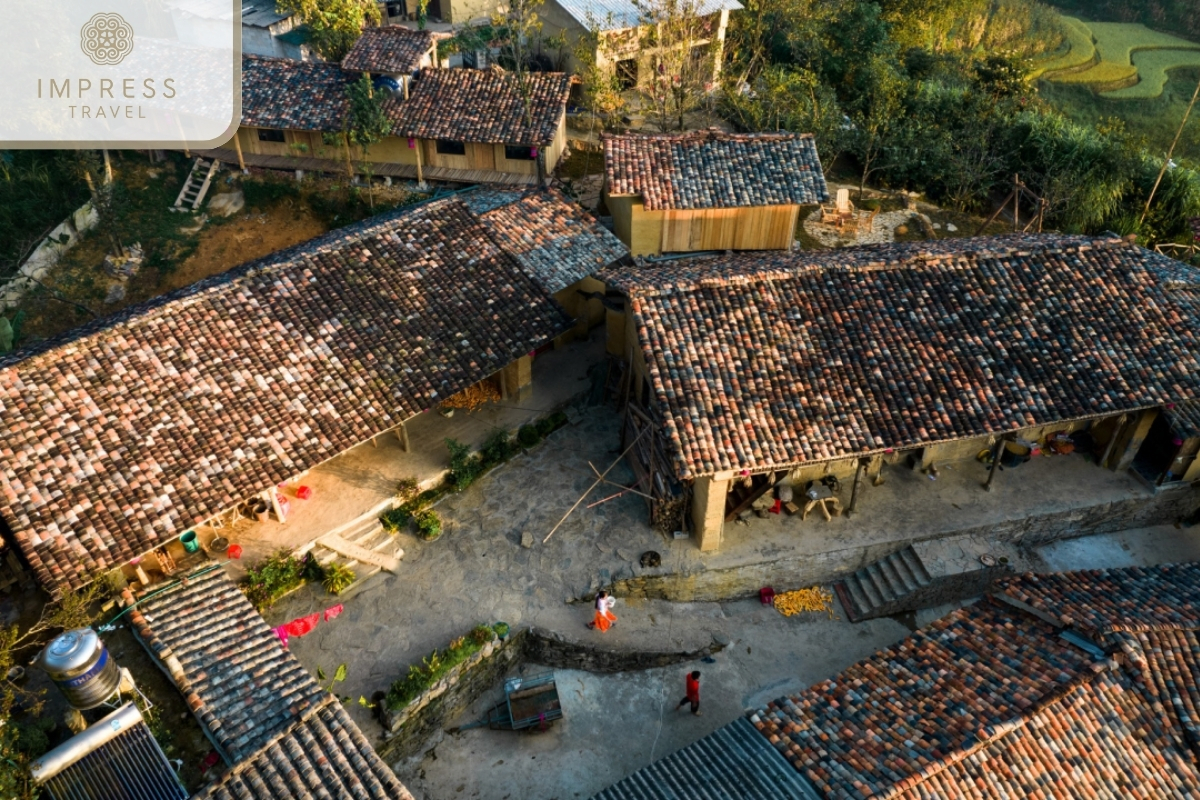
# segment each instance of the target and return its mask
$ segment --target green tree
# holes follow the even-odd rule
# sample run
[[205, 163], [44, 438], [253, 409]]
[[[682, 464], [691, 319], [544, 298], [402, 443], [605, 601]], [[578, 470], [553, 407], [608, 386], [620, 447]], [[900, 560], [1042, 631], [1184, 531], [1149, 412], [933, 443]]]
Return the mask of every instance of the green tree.
[[275, 0], [278, 13], [294, 14], [308, 27], [311, 35], [310, 41], [316, 53], [327, 61], [340, 62], [360, 36], [364, 27], [380, 24], [381, 16], [378, 4], [373, 0]]
[[858, 106], [851, 115], [853, 123], [853, 151], [859, 163], [860, 171], [859, 197], [861, 198], [867, 182], [873, 173], [881, 168], [881, 161], [889, 145], [889, 138], [897, 128], [906, 86], [892, 63], [885, 58], [877, 56], [869, 61], [862, 73], [856, 81], [864, 85]]
[[670, 130], [682, 131], [686, 129], [686, 115], [699, 108], [711, 89], [715, 67], [722, 54], [717, 52], [715, 15], [704, 15], [704, 0], [633, 0], [639, 15], [642, 50], [649, 53], [651, 72], [650, 79], [640, 83], [638, 89], [654, 114], [656, 124], [663, 133]]
[[393, 124], [386, 114], [383, 98], [375, 93], [369, 75], [364, 73], [360, 78], [347, 86], [348, 108], [345, 123], [345, 136], [348, 153], [350, 145], [358, 146], [361, 156], [361, 165], [367, 180], [370, 208], [374, 210], [373, 197], [373, 169], [369, 157], [369, 148], [391, 133]]

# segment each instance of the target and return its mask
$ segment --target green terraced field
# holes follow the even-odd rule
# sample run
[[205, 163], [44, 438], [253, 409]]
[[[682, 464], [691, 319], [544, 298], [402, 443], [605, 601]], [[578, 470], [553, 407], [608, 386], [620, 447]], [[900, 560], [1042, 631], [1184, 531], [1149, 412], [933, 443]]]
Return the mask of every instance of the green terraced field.
[[1095, 50], [1091, 31], [1087, 24], [1078, 19], [1065, 15], [1061, 17], [1067, 45], [1066, 51], [1036, 62], [1032, 77], [1036, 78], [1044, 74], [1064, 70], [1079, 69], [1095, 60]]
[[1141, 51], [1133, 54], [1133, 61], [1137, 68], [1139, 81], [1136, 85], [1112, 91], [1102, 92], [1102, 96], [1109, 99], [1153, 99], [1161, 95], [1168, 80], [1170, 70], [1191, 67], [1200, 67], [1200, 47], [1195, 50], [1184, 50], [1166, 49]]
[[1161, 94], [1170, 70], [1197, 65], [1200, 60], [1200, 45], [1171, 35], [1152, 30], [1141, 24], [1093, 22], [1087, 23], [1072, 17], [1062, 16], [1070, 48], [1067, 52], [1037, 64], [1034, 74], [1054, 83], [1089, 86], [1111, 99], [1151, 99]]

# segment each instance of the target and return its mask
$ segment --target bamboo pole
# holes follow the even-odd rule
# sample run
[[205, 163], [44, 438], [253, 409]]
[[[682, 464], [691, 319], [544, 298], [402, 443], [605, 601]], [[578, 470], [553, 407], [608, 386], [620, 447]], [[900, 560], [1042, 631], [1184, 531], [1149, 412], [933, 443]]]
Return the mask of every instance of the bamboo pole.
[[1175, 148], [1181, 137], [1191, 113], [1200, 95], [1200, 82], [1199, 82], [1186, 110], [1182, 120], [1153, 186], [1138, 224], [1143, 223], [1150, 209], [1153, 199], [1171, 160]]
[[574, 511], [586, 498], [603, 480], [611, 470], [617, 466], [649, 428], [649, 427], [643, 429], [633, 441], [585, 492], [572, 506], [557, 523], [543, 540], [543, 544], [547, 543], [558, 529]]
[[240, 128], [235, 134], [233, 138], [235, 149], [238, 159], [239, 167], [244, 174], [247, 172], [242, 149], [240, 143]]

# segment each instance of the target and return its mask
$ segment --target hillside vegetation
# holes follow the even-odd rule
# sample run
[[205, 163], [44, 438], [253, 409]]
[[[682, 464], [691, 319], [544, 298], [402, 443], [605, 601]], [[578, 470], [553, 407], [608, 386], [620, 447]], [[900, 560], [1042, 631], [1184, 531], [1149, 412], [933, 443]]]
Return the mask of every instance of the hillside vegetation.
[[[1156, 47], [1179, 40], [1142, 28], [1102, 27], [1094, 43], [1091, 28], [1030, 0], [744, 0], [747, 12], [735, 16], [723, 114], [742, 130], [788, 130], [814, 132], [825, 168], [865, 184], [923, 192], [934, 201], [960, 211], [990, 212], [1017, 175], [1048, 204], [1047, 227], [1064, 231], [1137, 233], [1145, 243], [1191, 240], [1188, 218], [1200, 215], [1200, 173], [1182, 156], [1198, 138], [1200, 118], [1191, 125], [1175, 158], [1183, 165], [1166, 173], [1145, 221], [1141, 213], [1160, 169], [1166, 146], [1116, 117], [1115, 107], [1146, 108], [1147, 100], [1106, 100], [1085, 86], [1034, 81], [1050, 65], [1058, 76], [1078, 76], [1099, 68], [1106, 79], [1129, 81], [1141, 45]], [[1166, 89], [1173, 115], [1178, 92], [1171, 78]], [[1052, 104], [1039, 97], [1038, 86], [1053, 87]], [[1155, 76], [1172, 68], [1161, 61], [1148, 64]]]

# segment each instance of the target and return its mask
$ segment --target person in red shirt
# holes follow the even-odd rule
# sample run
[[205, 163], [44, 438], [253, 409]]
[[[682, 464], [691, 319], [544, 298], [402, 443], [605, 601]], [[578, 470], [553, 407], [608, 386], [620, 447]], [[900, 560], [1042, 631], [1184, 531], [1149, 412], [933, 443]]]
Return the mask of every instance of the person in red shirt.
[[700, 706], [699, 683], [700, 675], [700, 671], [692, 671], [686, 678], [686, 695], [677, 706], [677, 710], [685, 705], [690, 703], [692, 713], [697, 716], [701, 716]]

